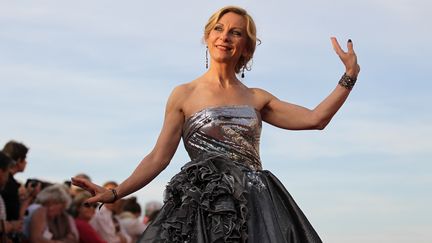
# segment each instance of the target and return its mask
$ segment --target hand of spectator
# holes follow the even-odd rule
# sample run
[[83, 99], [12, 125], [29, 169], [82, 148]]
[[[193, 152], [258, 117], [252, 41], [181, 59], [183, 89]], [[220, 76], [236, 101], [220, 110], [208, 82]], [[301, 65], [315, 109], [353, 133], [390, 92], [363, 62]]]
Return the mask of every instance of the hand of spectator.
[[28, 184], [23, 190], [22, 188], [21, 202], [25, 204], [31, 204], [28, 202], [32, 202], [33, 200], [41, 190], [42, 186], [41, 182], [37, 182], [36, 184]]
[[22, 232], [23, 230], [23, 221], [21, 220], [14, 220], [10, 221], [6, 221], [5, 224], [5, 230], [7, 233], [14, 232]]

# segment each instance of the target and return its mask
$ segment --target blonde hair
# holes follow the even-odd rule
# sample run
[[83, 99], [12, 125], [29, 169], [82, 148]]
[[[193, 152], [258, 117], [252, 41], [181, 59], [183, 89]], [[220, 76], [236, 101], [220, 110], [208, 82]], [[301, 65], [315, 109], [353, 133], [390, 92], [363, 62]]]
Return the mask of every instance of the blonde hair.
[[72, 200], [70, 196], [67, 191], [68, 189], [62, 184], [55, 184], [50, 186], [49, 186], [40, 191], [36, 197], [35, 202], [37, 203], [44, 204], [50, 201], [65, 203], [67, 209], [70, 205]]
[[239, 73], [242, 68], [250, 70], [247, 64], [252, 58], [256, 47], [257, 41], [260, 42], [256, 35], [256, 26], [254, 21], [250, 15], [249, 15], [245, 9], [235, 6], [227, 6], [222, 8], [213, 14], [209, 19], [204, 29], [204, 41], [207, 40], [211, 31], [220, 19], [227, 13], [231, 12], [239, 15], [245, 18], [246, 22], [246, 26], [247, 38], [246, 47], [248, 54], [247, 56], [241, 56], [238, 61], [235, 67], [235, 72]]

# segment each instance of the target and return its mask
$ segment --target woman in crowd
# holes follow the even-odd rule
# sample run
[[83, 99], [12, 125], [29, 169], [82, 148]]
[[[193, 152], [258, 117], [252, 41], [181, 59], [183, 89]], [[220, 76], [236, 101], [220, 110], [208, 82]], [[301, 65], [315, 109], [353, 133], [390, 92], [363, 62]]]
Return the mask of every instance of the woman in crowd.
[[72, 206], [72, 211], [74, 215], [75, 219], [75, 224], [79, 233], [79, 243], [106, 243], [106, 241], [102, 239], [99, 235], [89, 223], [89, 222], [94, 215], [96, 209], [98, 205], [95, 203], [89, 204], [91, 203], [84, 203], [87, 199], [91, 197], [90, 193], [86, 192], [87, 191], [82, 191], [75, 195]]
[[24, 232], [31, 243], [78, 243], [79, 235], [72, 217], [68, 214], [66, 210], [70, 205], [71, 199], [67, 191], [68, 190], [63, 184], [56, 184], [47, 187], [41, 191], [39, 193], [36, 197], [35, 203], [29, 206], [28, 213], [24, 219]]

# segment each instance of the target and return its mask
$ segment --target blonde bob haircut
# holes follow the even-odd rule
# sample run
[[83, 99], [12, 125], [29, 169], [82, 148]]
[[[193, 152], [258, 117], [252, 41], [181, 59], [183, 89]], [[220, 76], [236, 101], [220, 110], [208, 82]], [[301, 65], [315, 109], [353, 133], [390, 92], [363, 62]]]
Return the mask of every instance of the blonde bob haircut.
[[47, 187], [42, 190], [38, 193], [36, 197], [35, 202], [43, 205], [49, 202], [53, 202], [64, 203], [67, 209], [70, 205], [72, 200], [70, 196], [67, 191], [68, 189], [65, 185], [61, 184], [55, 184]]
[[204, 42], [208, 39], [210, 33], [213, 29], [219, 20], [227, 13], [231, 12], [239, 15], [244, 17], [246, 21], [247, 42], [246, 43], [247, 52], [247, 56], [241, 56], [238, 61], [235, 67], [235, 72], [239, 73], [242, 68], [245, 68], [246, 70], [250, 70], [248, 63], [252, 58], [255, 50], [257, 41], [260, 42], [256, 35], [256, 26], [254, 21], [250, 15], [249, 15], [245, 9], [235, 6], [227, 6], [222, 8], [213, 14], [209, 19], [205, 26], [204, 33]]

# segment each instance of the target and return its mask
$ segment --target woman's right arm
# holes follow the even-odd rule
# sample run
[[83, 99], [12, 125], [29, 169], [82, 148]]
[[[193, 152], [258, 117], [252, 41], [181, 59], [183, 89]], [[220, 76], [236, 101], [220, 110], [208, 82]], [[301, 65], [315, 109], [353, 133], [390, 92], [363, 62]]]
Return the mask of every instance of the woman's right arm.
[[[175, 88], [168, 99], [165, 112], [165, 117], [162, 129], [155, 145], [151, 152], [142, 160], [130, 176], [116, 188], [118, 198], [120, 198], [130, 194], [138, 190], [146, 185], [156, 177], [170, 162], [180, 142], [184, 120], [184, 116], [182, 108], [183, 101], [186, 97], [184, 84]], [[101, 202], [112, 202], [113, 198], [112, 192], [83, 179], [77, 178], [72, 178], [72, 183], [92, 193], [93, 197], [87, 200], [88, 203]]]

